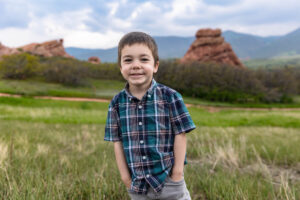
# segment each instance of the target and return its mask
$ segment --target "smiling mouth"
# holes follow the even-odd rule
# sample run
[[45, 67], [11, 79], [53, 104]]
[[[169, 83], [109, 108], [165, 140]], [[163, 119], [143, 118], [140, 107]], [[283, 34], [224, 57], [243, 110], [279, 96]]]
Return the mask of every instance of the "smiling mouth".
[[143, 74], [130, 74], [130, 76], [141, 76], [145, 74]]

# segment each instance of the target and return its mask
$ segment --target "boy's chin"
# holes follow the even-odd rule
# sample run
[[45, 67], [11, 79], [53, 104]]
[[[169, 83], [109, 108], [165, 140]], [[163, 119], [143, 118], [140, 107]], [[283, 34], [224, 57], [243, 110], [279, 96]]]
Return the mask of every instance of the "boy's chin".
[[131, 80], [127, 81], [129, 82], [129, 85], [135, 86], [140, 87], [138, 86], [148, 85], [148, 82], [150, 81], [145, 80], [141, 80], [137, 79], [135, 80]]

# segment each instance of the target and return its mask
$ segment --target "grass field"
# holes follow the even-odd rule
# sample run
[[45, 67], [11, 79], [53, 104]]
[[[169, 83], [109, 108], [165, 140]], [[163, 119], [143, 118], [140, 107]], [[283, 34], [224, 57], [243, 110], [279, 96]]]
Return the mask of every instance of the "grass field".
[[244, 65], [245, 65], [250, 68], [259, 68], [266, 69], [283, 68], [290, 65], [294, 65], [299, 66], [300, 62], [300, 55], [296, 54], [297, 55], [284, 55], [271, 58], [267, 59], [257, 59], [245, 60], [243, 61]]
[[[101, 98], [110, 99], [121, 90], [125, 87], [125, 82], [118, 81], [112, 80], [89, 80], [89, 85], [82, 87], [69, 87], [58, 84], [52, 83], [48, 83], [38, 79], [24, 80], [10, 80], [0, 79], [0, 93], [18, 94], [30, 97], [35, 96], [47, 96], [70, 97], [80, 97]], [[236, 103], [212, 102], [200, 99], [189, 97], [185, 97], [185, 102], [191, 104], [210, 106], [227, 107], [248, 107], [271, 108], [300, 108], [300, 96], [294, 96], [294, 103], [285, 104], [281, 103], [264, 104], [262, 103], [246, 103], [240, 104]]]
[[[114, 157], [113, 144], [103, 141], [105, 123], [108, 103], [74, 102], [47, 100], [27, 98], [20, 98], [0, 97], [0, 199], [128, 199], [125, 186], [121, 183]], [[193, 199], [295, 199], [300, 199], [300, 136], [300, 111], [271, 111], [239, 110], [224, 110], [217, 112], [209, 112], [201, 108], [189, 107], [189, 111], [197, 127], [195, 131], [188, 134], [188, 148], [187, 152], [188, 164], [185, 168], [185, 178], [189, 190]]]
[[26, 80], [8, 80], [0, 79], [0, 92], [5, 93], [15, 94], [19, 94], [27, 96], [52, 96], [75, 97], [83, 97], [106, 98], [110, 98], [113, 96], [123, 88], [124, 88], [125, 83], [120, 81], [106, 80], [89, 80], [89, 85], [82, 87], [70, 87], [64, 86], [60, 84], [54, 83], [48, 83], [41, 80], [36, 79]]

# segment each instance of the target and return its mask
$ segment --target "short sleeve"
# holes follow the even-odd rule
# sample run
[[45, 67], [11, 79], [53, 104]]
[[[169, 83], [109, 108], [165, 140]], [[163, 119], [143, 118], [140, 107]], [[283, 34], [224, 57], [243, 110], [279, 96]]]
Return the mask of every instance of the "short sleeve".
[[170, 116], [172, 128], [173, 133], [178, 134], [183, 133], [183, 132], [187, 133], [191, 131], [196, 128], [195, 124], [194, 124], [188, 111], [184, 103], [181, 95], [177, 92], [172, 95], [172, 96], [170, 104]]
[[105, 130], [105, 135], [104, 140], [107, 141], [113, 141], [113, 142], [117, 141], [121, 141], [121, 137], [119, 123], [119, 117], [116, 109], [110, 104], [109, 107], [106, 123]]

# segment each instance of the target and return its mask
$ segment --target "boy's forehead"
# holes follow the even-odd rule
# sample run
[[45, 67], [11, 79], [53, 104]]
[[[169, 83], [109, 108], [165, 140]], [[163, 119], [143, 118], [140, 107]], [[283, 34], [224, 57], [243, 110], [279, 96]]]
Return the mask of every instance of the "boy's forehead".
[[121, 51], [122, 56], [133, 54], [139, 54], [152, 55], [152, 53], [150, 49], [146, 44], [140, 43], [133, 43], [135, 44], [128, 45], [128, 44], [123, 47]]

